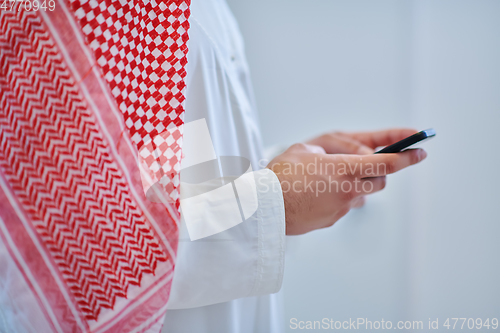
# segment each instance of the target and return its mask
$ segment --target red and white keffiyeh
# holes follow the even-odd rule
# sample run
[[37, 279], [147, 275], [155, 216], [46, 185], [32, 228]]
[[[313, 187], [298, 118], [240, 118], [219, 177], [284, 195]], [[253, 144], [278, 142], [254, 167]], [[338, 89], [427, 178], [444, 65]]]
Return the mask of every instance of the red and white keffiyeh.
[[[48, 327], [55, 332], [160, 332], [172, 281], [178, 237], [178, 175], [180, 166], [188, 32], [189, 0], [156, 1], [152, 0], [64, 0], [55, 2], [55, 10], [1, 10], [0, 18], [0, 264], [10, 265], [19, 298], [13, 300], [25, 313], [26, 327], [39, 328]], [[153, 182], [168, 174], [167, 181], [162, 183], [170, 200], [165, 204], [154, 203], [146, 198], [140, 166], [146, 164]]]

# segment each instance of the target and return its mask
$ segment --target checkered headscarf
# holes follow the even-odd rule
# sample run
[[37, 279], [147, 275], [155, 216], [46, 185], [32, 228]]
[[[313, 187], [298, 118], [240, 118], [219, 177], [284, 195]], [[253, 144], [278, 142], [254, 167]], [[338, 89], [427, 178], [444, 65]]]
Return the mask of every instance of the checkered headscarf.
[[[189, 7], [190, 0], [157, 1], [153, 0], [60, 0], [51, 8], [27, 11], [23, 8], [0, 12], [0, 260], [17, 296], [13, 301], [25, 314], [15, 312], [11, 317], [13, 327], [40, 332], [125, 332], [138, 331], [159, 332], [166, 309], [173, 273], [178, 237], [178, 175], [180, 168], [186, 73]], [[163, 184], [170, 202], [159, 204], [146, 200], [140, 168], [141, 163], [154, 172], [150, 175], [157, 180], [167, 174], [168, 181]]]

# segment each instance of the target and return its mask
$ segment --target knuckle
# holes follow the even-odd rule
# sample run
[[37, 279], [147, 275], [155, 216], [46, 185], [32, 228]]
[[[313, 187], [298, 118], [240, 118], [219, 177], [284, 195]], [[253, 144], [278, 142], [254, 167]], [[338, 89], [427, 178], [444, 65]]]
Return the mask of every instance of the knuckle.
[[358, 144], [354, 142], [347, 141], [346, 144], [347, 147], [350, 151], [357, 152], [361, 149], [361, 146]]
[[346, 167], [344, 171], [343, 171], [345, 176], [349, 179], [353, 177], [354, 177], [354, 173], [352, 168], [354, 167], [353, 163], [348, 162], [344, 162], [344, 164]]
[[391, 174], [395, 172], [396, 172], [396, 164], [395, 162], [391, 160], [386, 163], [386, 172], [387, 174]]
[[386, 187], [387, 181], [386, 177], [384, 176], [385, 177], [380, 177], [379, 182], [379, 186], [380, 190], [384, 189]]
[[356, 193], [354, 191], [350, 190], [351, 191], [343, 191], [342, 196], [344, 201], [349, 202], [356, 198]]
[[305, 148], [309, 151], [307, 152], [319, 154], [324, 154], [325, 152], [324, 148], [320, 147], [322, 146], [313, 145], [309, 145]]
[[294, 143], [296, 144], [291, 145], [289, 149], [289, 150], [294, 151], [302, 151], [306, 149], [306, 144], [302, 143]]
[[327, 134], [323, 134], [321, 137], [325, 140], [330, 140], [334, 138], [336, 138], [336, 134], [334, 133], [325, 133]]
[[418, 154], [417, 151], [412, 151], [409, 158], [409, 161], [411, 165], [418, 163], [420, 159]]
[[344, 136], [347, 134], [344, 132], [340, 131], [336, 131], [332, 133], [333, 135], [338, 136]]

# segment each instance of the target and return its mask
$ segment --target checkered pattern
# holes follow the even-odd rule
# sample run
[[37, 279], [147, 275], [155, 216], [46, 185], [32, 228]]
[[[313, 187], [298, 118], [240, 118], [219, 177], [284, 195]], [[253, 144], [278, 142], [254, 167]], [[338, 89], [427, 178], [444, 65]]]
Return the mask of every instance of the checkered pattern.
[[142, 164], [142, 168], [141, 172], [145, 172], [149, 178], [142, 177], [145, 191], [155, 183], [161, 184], [163, 189], [168, 193], [168, 198], [173, 202], [177, 202], [179, 198], [179, 193], [176, 189], [178, 188], [180, 181], [179, 175], [180, 171], [180, 163], [182, 155], [181, 151], [183, 126], [168, 129], [158, 135], [152, 140], [141, 147], [139, 151], [139, 159]]
[[[16, 264], [23, 281], [12, 295], [20, 305], [11, 310], [18, 312], [26, 326], [36, 332], [159, 332], [168, 298], [178, 239], [176, 217], [168, 211], [164, 212], [137, 195], [127, 176], [134, 167], [130, 162], [130, 150], [124, 150], [120, 155], [112, 151], [121, 130], [106, 115], [109, 111], [108, 103], [96, 101], [92, 109], [87, 106], [92, 98], [80, 90], [87, 83], [78, 84], [63, 54], [72, 55], [67, 49], [85, 47], [78, 43], [57, 43], [55, 36], [66, 39], [74, 34], [63, 10], [59, 9], [47, 16], [35, 11], [0, 11], [0, 228], [1, 256]], [[171, 132], [176, 136], [165, 136], [168, 148], [158, 140], [159, 147], [169, 152], [160, 162], [178, 164], [180, 148], [174, 153], [169, 147], [182, 139], [179, 130]], [[74, 62], [88, 67], [87, 59], [74, 52]], [[8, 279], [17, 276], [6, 270]]]
[[[188, 21], [190, 0], [175, 0], [160, 2], [153, 0], [128, 1], [124, 0], [71, 0], [72, 7], [98, 63], [123, 116], [132, 140], [143, 154], [151, 149], [140, 150], [145, 145], [151, 145], [152, 140], [172, 125], [182, 129], [184, 111], [183, 104], [185, 97], [185, 66], [187, 62]], [[156, 149], [160, 149], [158, 156], [166, 156], [160, 160], [145, 156], [150, 168], [155, 168], [154, 163], [161, 163], [166, 172], [173, 175], [170, 179], [177, 177], [180, 169], [180, 155], [182, 132], [173, 139], [165, 140], [168, 144], [156, 145]], [[178, 193], [171, 193], [174, 188], [168, 190], [171, 197], [178, 197]]]

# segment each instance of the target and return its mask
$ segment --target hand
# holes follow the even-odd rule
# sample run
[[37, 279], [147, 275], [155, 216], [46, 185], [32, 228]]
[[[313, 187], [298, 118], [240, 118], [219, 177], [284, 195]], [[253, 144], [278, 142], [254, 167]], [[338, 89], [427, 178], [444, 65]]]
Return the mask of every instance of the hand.
[[[351, 154], [368, 155], [374, 153], [374, 149], [380, 146], [386, 146], [401, 140], [417, 132], [415, 129], [392, 129], [390, 130], [386, 130], [367, 132], [348, 133], [342, 132], [334, 132], [325, 134], [306, 142], [308, 144], [321, 146], [329, 154]], [[366, 200], [364, 196], [357, 196], [352, 203], [352, 208], [358, 208], [363, 206]]]
[[[385, 186], [385, 176], [417, 163], [426, 158], [426, 153], [421, 149], [410, 150], [396, 154], [372, 154], [374, 148], [394, 143], [416, 132], [412, 130], [389, 130], [376, 132], [354, 133], [349, 134], [341, 133], [326, 134], [310, 141], [306, 144], [295, 144], [271, 161], [267, 166], [277, 175], [282, 187], [285, 204], [286, 228], [286, 234], [291, 235], [302, 234], [317, 229], [331, 226], [352, 208], [362, 204], [360, 197], [382, 190]], [[358, 154], [352, 156], [353, 151]]]
[[339, 132], [327, 133], [306, 142], [308, 144], [321, 146], [328, 154], [357, 154], [364, 155], [373, 154], [375, 148], [392, 144], [418, 132], [413, 129], [392, 129], [390, 130], [386, 130], [367, 132], [361, 132], [351, 133]]

